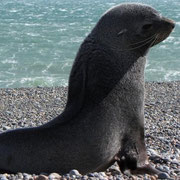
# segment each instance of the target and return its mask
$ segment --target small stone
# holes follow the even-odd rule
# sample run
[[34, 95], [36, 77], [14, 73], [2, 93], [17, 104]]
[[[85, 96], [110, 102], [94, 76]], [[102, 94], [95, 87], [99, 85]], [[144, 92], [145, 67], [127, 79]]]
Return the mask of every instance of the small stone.
[[164, 173], [159, 173], [158, 175], [158, 179], [167, 179], [171, 177], [168, 175], [169, 174], [162, 172]]
[[91, 177], [95, 177], [94, 173], [89, 173], [88, 176]]
[[89, 177], [88, 180], [98, 180], [97, 177]]
[[132, 175], [129, 177], [133, 180], [137, 180], [137, 176]]
[[79, 176], [73, 175], [71, 175], [72, 180], [73, 179], [75, 179]]
[[105, 180], [106, 178], [100, 175], [97, 177], [99, 180]]
[[3, 176], [5, 176], [8, 180], [10, 178], [10, 174], [4, 173]]
[[83, 176], [78, 172], [79, 171], [74, 169], [69, 172], [70, 176], [74, 176], [72, 175], [77, 176]]
[[39, 174], [42, 175], [48, 176], [48, 173], [42, 172]]
[[148, 150], [152, 156], [158, 156], [159, 158], [159, 155], [156, 151], [152, 149], [148, 149]]
[[23, 176], [24, 178], [22, 179], [27, 180], [33, 180], [33, 179], [32, 175], [24, 173], [23, 172]]
[[122, 174], [120, 175], [116, 175], [115, 178], [116, 180], [120, 180], [124, 179]]
[[37, 176], [33, 179], [36, 180], [48, 180], [48, 177], [44, 175], [40, 175], [38, 176]]
[[21, 173], [17, 173], [19, 179], [23, 179], [23, 174]]
[[97, 177], [98, 180], [108, 180], [108, 178], [101, 176]]
[[109, 177], [108, 175], [108, 180], [113, 180], [114, 178], [111, 174]]
[[173, 164], [180, 165], [180, 162], [179, 164], [178, 160], [175, 159], [170, 162]]
[[16, 180], [16, 176], [12, 175], [11, 175], [9, 179], [12, 180]]
[[8, 180], [5, 175], [0, 175], [0, 180]]
[[154, 176], [150, 176], [150, 178], [151, 180], [155, 180], [158, 179]]
[[179, 171], [178, 169], [173, 171], [177, 174], [179, 174], [180, 172], [180, 170]]
[[103, 172], [102, 172], [97, 173], [101, 176], [106, 177], [106, 174]]
[[63, 175], [63, 179], [64, 180], [64, 178], [69, 179], [71, 179], [70, 174], [67, 174]]
[[58, 180], [62, 177], [57, 173], [51, 173], [48, 178], [50, 179], [48, 180]]
[[94, 176], [97, 177], [99, 177], [99, 173], [95, 172], [94, 171]]
[[8, 126], [3, 126], [3, 130], [10, 130], [12, 128]]
[[168, 174], [169, 170], [169, 167], [167, 166], [163, 166], [163, 170], [167, 172]]
[[116, 164], [112, 165], [109, 169], [110, 172], [114, 171], [118, 171], [119, 172], [120, 171], [118, 166], [119, 165]]
[[80, 178], [83, 180], [87, 180], [89, 178], [87, 177], [89, 176], [85, 175]]

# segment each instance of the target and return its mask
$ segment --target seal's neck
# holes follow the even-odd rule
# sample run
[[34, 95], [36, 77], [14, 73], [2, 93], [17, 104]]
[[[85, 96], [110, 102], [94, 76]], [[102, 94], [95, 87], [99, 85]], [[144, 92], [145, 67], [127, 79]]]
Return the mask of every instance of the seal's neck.
[[[101, 102], [113, 89], [119, 85], [118, 89], [119, 87], [121, 90], [121, 86], [127, 88], [125, 87], [135, 88], [137, 83], [143, 84], [140, 86], [143, 87], [144, 81], [145, 56], [144, 58], [138, 53], [132, 52], [134, 51], [128, 52], [122, 52], [113, 49], [107, 45], [101, 44], [101, 42], [94, 41], [90, 40], [92, 41], [88, 43], [88, 49], [92, 48], [93, 56], [94, 58], [91, 59], [91, 63], [89, 63], [88, 68], [88, 73], [87, 77], [92, 81], [88, 81], [86, 85], [86, 103], [88, 104], [90, 103], [95, 104]], [[84, 43], [87, 44], [87, 42]]]

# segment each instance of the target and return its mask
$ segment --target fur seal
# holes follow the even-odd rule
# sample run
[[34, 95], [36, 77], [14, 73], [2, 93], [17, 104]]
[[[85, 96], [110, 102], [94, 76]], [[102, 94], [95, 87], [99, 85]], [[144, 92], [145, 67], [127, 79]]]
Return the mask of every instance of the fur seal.
[[63, 113], [48, 123], [38, 127], [12, 130], [0, 134], [0, 166], [1, 172], [20, 172], [33, 173], [50, 172], [66, 173], [73, 169], [77, 169], [83, 174], [94, 171], [102, 171], [117, 161], [123, 173], [127, 168], [133, 173], [158, 173], [158, 171], [152, 168], [148, 163], [144, 138], [144, 71], [147, 53], [150, 48], [167, 38], [173, 29], [175, 25], [173, 21], [161, 16], [156, 10], [149, 6], [140, 4], [121, 4], [107, 11], [100, 19], [94, 28], [81, 45], [74, 62], [69, 79], [69, 87], [67, 104]]

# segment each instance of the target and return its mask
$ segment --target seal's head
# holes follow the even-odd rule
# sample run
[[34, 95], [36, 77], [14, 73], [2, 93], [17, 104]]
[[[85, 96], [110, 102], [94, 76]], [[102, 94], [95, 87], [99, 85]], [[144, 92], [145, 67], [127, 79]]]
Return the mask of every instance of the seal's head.
[[168, 36], [172, 31], [176, 24], [171, 20], [161, 16], [161, 14], [151, 7], [146, 5], [138, 4], [126, 3], [128, 4], [122, 4], [111, 9], [105, 13], [97, 24], [94, 31], [98, 38], [101, 42], [106, 44], [110, 47], [122, 51], [139, 50], [144, 53], [152, 46], [159, 43], [168, 37]]

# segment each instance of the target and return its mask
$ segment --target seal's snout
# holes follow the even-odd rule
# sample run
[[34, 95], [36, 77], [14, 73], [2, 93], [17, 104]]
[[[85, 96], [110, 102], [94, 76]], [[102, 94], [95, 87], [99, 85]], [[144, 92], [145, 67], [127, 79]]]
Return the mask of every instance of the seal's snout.
[[167, 38], [173, 30], [175, 27], [175, 22], [172, 20], [164, 17], [163, 16], [159, 22], [158, 21], [157, 27], [158, 31], [158, 35], [156, 40], [151, 47], [161, 42]]
[[162, 18], [162, 23], [166, 26], [167, 26], [173, 30], [175, 27], [175, 22], [173, 20], [163, 17]]
[[167, 22], [172, 29], [172, 31], [175, 27], [175, 22], [172, 20], [168, 19], [168, 22]]

